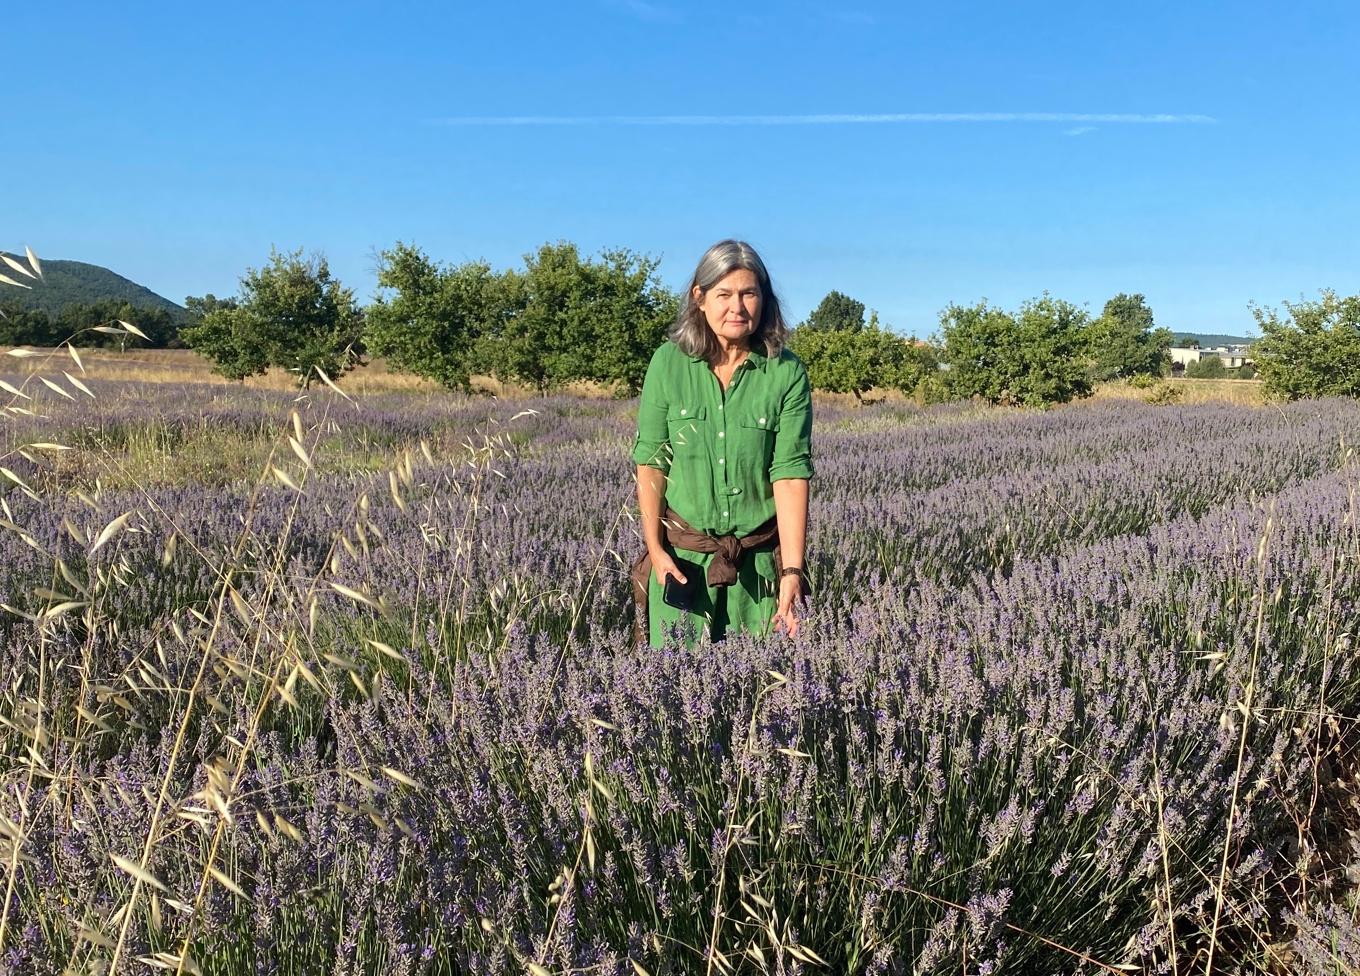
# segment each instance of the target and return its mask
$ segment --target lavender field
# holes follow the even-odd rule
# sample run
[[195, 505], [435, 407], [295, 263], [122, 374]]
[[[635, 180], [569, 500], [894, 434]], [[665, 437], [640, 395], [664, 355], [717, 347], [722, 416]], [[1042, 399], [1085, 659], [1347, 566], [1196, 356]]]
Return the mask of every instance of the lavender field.
[[629, 452], [636, 404], [565, 397], [510, 401], [411, 393], [362, 396], [108, 382], [71, 401], [31, 382], [4, 430], [4, 532], [0, 534], [0, 972], [272, 974], [1093, 973], [1354, 973], [1360, 964], [1351, 828], [1360, 829], [1349, 750], [1360, 709], [1360, 537], [1356, 524], [1360, 405], [1330, 400], [1267, 408], [1104, 401], [1041, 413], [896, 404], [818, 410], [809, 557], [816, 595], [800, 639], [738, 637], [704, 648], [632, 649], [627, 565], [640, 546]]

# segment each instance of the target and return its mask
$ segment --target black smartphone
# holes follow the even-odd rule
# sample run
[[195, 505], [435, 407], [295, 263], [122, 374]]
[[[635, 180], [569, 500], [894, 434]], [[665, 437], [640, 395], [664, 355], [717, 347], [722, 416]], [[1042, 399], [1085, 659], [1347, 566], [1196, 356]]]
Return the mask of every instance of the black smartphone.
[[688, 583], [681, 583], [675, 576], [668, 574], [665, 579], [663, 590], [663, 601], [668, 605], [677, 609], [688, 611], [692, 610], [697, 584], [697, 577], [691, 572], [687, 574]]

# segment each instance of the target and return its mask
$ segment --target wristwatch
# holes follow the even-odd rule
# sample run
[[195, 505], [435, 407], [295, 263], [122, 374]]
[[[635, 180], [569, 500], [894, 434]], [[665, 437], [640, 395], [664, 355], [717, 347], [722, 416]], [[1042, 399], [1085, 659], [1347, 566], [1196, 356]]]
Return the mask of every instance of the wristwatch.
[[782, 569], [780, 576], [782, 577], [792, 575], [796, 575], [802, 578], [806, 578], [806, 575], [804, 571], [801, 567], [786, 567]]

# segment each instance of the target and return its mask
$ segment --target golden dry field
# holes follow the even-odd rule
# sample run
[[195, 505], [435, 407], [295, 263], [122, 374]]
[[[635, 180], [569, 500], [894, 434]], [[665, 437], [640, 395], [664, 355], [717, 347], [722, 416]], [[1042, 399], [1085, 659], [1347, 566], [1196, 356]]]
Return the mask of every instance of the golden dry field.
[[[189, 349], [141, 349], [125, 352], [102, 348], [82, 349], [78, 353], [90, 379], [158, 383], [207, 383], [228, 386], [242, 385], [213, 373], [207, 361]], [[1161, 386], [1175, 391], [1177, 403], [1224, 402], [1255, 407], [1265, 403], [1260, 380], [1223, 380], [1168, 378], [1152, 389], [1138, 389], [1123, 381], [1104, 383], [1095, 388], [1093, 399], [1127, 399], [1150, 400]], [[346, 392], [359, 394], [401, 392], [432, 393], [440, 391], [438, 384], [424, 378], [391, 371], [383, 360], [372, 360], [368, 365], [357, 367], [336, 382]], [[38, 355], [12, 360], [8, 370], [19, 373], [41, 371], [72, 366], [65, 350], [39, 349]], [[296, 388], [296, 378], [284, 370], [272, 369], [265, 375], [248, 378], [243, 385], [247, 388], [285, 391]], [[534, 391], [485, 376], [473, 376], [474, 389], [498, 396], [530, 396]], [[609, 396], [609, 391], [596, 383], [572, 383], [566, 392], [584, 396]], [[875, 389], [865, 394], [865, 402], [893, 401], [905, 402], [911, 399], [894, 390]], [[816, 393], [817, 402], [846, 406], [857, 403], [853, 394]]]
[[[1263, 383], [1259, 380], [1172, 378], [1161, 380], [1159, 387], [1166, 387], [1178, 394], [1176, 402], [1188, 404], [1215, 402], [1224, 402], [1246, 406], [1260, 406], [1264, 404]], [[1094, 390], [1094, 399], [1129, 399], [1150, 400], [1159, 388], [1139, 389], [1121, 380], [1101, 384]]]

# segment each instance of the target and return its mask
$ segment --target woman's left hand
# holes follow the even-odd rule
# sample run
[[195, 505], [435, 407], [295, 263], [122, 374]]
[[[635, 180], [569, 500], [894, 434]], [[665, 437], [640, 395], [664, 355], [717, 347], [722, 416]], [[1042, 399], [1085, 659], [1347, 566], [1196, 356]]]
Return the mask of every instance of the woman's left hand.
[[782, 625], [784, 630], [790, 638], [795, 638], [798, 634], [800, 623], [797, 611], [801, 600], [801, 578], [793, 573], [780, 578], [778, 609], [774, 616], [774, 628], [777, 633]]

